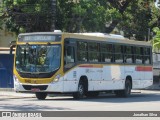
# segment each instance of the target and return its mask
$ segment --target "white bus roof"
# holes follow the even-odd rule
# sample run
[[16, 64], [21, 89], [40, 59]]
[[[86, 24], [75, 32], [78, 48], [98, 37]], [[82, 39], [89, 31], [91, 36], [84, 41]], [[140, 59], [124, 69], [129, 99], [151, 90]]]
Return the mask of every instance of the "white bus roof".
[[123, 38], [124, 40], [124, 36], [115, 34], [111, 34], [101, 33], [74, 33], [76, 34], [87, 35], [91, 36], [104, 37], [108, 37], [119, 38]]
[[123, 37], [125, 36], [113, 34], [99, 33], [74, 33], [76, 38], [76, 35], [82, 35], [86, 37], [84, 38], [90, 37], [94, 37], [92, 39], [93, 41], [95, 37], [102, 38], [99, 40], [104, 41], [105, 41], [113, 43], [131, 44], [136, 45], [134, 44], [138, 45], [142, 45], [145, 46], [143, 45], [150, 46], [151, 46], [151, 43], [150, 42], [142, 41], [134, 40]]
[[[34, 35], [38, 34], [36, 35], [52, 34], [65, 35], [67, 37], [72, 38], [85, 39], [90, 40], [94, 40], [105, 41], [113, 43], [131, 44], [151, 46], [151, 43], [149, 42], [141, 41], [133, 40], [123, 37], [125, 36], [115, 34], [99, 33], [68, 33], [57, 31], [55, 32], [39, 32], [27, 33], [23, 33], [19, 34], [19, 36], [24, 35]], [[100, 39], [95, 39], [95, 37], [98, 38]]]

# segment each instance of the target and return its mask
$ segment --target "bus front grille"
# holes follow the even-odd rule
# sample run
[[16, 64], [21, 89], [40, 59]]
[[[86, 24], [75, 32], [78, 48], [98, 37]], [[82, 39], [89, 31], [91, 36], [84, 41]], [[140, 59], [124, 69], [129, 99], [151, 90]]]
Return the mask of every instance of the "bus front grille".
[[37, 86], [27, 85], [23, 85], [23, 88], [26, 90], [31, 90], [35, 88], [38, 89], [42, 90], [46, 90], [48, 86], [49, 85], [43, 85]]

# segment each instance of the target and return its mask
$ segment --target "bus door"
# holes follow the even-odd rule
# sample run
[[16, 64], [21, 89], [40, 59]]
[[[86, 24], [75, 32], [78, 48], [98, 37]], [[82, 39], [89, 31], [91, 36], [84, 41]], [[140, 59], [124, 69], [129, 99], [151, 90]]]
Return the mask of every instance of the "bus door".
[[77, 79], [77, 71], [71, 68], [75, 67], [76, 63], [76, 58], [75, 60], [76, 56], [75, 58], [76, 54], [75, 55], [76, 51], [76, 48], [75, 50], [76, 44], [76, 42], [72, 39], [67, 39], [66, 41], [65, 39], [64, 52], [64, 70], [65, 74], [64, 79], [64, 90], [67, 91], [73, 91], [75, 90], [77, 85], [74, 84], [78, 84]]

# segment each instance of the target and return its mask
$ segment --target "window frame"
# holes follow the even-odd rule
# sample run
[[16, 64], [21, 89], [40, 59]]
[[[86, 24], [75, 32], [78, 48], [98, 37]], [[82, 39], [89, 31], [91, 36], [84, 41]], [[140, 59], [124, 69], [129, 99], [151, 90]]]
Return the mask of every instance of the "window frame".
[[[123, 64], [140, 65], [151, 65], [152, 63], [152, 59], [151, 61], [152, 55], [150, 54], [151, 55], [146, 55], [148, 56], [150, 60], [148, 64], [144, 63], [143, 61], [145, 57], [144, 52], [145, 51], [141, 49], [148, 48], [150, 52], [151, 50], [151, 46], [140, 45], [134, 44], [129, 44], [121, 43], [109, 42], [94, 40], [81, 39], [73, 38], [76, 42], [76, 58], [75, 58], [77, 63], [84, 63], [107, 64]], [[86, 54], [86, 61], [82, 61], [78, 60], [78, 56], [80, 52], [85, 52]], [[96, 61], [90, 61], [89, 56], [90, 53], [95, 53], [99, 54]], [[78, 43], [81, 42], [83, 42], [87, 44], [86, 46], [86, 50], [81, 50], [80, 51]], [[89, 49], [89, 44], [93, 44], [91, 43], [97, 44], [97, 48], [98, 49], [94, 50]], [[107, 46], [112, 46], [112, 50], [107, 51], [107, 48], [105, 52], [103, 48], [102, 49], [102, 45], [105, 49], [104, 44]], [[121, 55], [121, 62], [115, 62], [116, 56], [117, 55]], [[125, 61], [125, 56], [127, 56], [127, 55], [131, 56], [131, 62], [129, 62]], [[141, 57], [142, 62], [140, 63], [136, 63], [136, 56]], [[115, 49], [116, 46], [121, 46], [120, 52], [117, 52]], [[113, 58], [108, 61], [103, 60], [105, 59], [107, 55]], [[130, 47], [130, 52], [128, 53], [124, 50], [126, 49], [127, 51], [127, 47]], [[140, 49], [139, 50], [139, 52], [136, 51], [136, 48]], [[142, 53], [143, 51], [143, 55]]]

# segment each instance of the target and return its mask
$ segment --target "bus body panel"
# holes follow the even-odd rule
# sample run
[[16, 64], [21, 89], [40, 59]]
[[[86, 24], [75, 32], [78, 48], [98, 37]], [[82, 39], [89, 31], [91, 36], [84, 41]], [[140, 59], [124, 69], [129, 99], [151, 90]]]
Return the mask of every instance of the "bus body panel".
[[49, 84], [47, 89], [45, 90], [48, 92], [54, 92], [52, 91], [62, 93], [64, 92], [63, 84], [64, 85], [63, 77], [61, 77], [58, 82], [53, 82]]
[[[48, 85], [47, 89], [43, 91], [48, 92], [58, 92], [63, 93], [67, 92], [67, 93], [71, 92], [76, 92], [78, 88], [78, 84], [81, 77], [83, 76], [87, 76], [88, 82], [88, 91], [98, 91], [115, 90], [119, 90], [124, 89], [125, 81], [127, 76], [131, 76], [132, 80], [132, 88], [135, 89], [139, 89], [147, 87], [151, 85], [152, 85], [152, 77], [153, 75], [151, 71], [135, 71], [135, 70], [131, 72], [130, 70], [135, 68], [135, 66], [130, 66], [128, 72], [125, 67], [125, 66], [120, 65], [112, 66], [104, 65], [103, 68], [93, 68], [83, 67], [83, 68], [78, 66], [74, 68], [66, 73], [56, 82], [52, 82], [44, 85]], [[22, 83], [19, 83], [15, 82], [15, 90], [18, 91], [27, 91], [22, 87]], [[142, 76], [137, 79], [137, 77], [135, 77], [139, 74], [145, 74], [147, 77]], [[40, 86], [44, 84], [34, 84], [36, 85], [31, 84], [29, 85], [35, 86], [39, 85]], [[100, 71], [103, 74], [99, 74]], [[126, 73], [124, 74], [120, 73], [122, 72]]]
[[[88, 82], [88, 91], [98, 91], [115, 90], [119, 90], [124, 89], [124, 84], [127, 77], [127, 76], [131, 76], [132, 80], [132, 88], [135, 89], [139, 89], [144, 88], [148, 86], [152, 85], [152, 72], [150, 71], [140, 71], [140, 73], [135, 70], [136, 66], [130, 66], [128, 71], [126, 70], [123, 72], [125, 72], [124, 76], [121, 72], [122, 72], [122, 68], [124, 70], [125, 66], [121, 66], [121, 65], [114, 66], [104, 65], [101, 72], [103, 73], [101, 74], [99, 74], [100, 70], [99, 68], [92, 68], [84, 67], [84, 65], [82, 66], [85, 68], [78, 67], [78, 66], [73, 69], [65, 74], [64, 77], [64, 92], [73, 92], [77, 91], [78, 87], [78, 84], [81, 76], [87, 76]], [[140, 77], [140, 79], [137, 79], [137, 74], [147, 74], [147, 78], [146, 78], [143, 76]], [[112, 70], [108, 70], [111, 69], [112, 67]], [[106, 79], [103, 79], [104, 77]], [[74, 75], [77, 74], [76, 76]], [[99, 79], [94, 79], [97, 78]], [[101, 77], [102, 79], [100, 79]], [[128, 66], [127, 67], [128, 69]], [[130, 71], [131, 70], [133, 71]], [[115, 72], [112, 72], [113, 71]]]
[[79, 68], [73, 68], [75, 69], [71, 69], [70, 71], [65, 74], [64, 75], [64, 92], [73, 92], [77, 91], [78, 88], [77, 88], [79, 80], [78, 82], [79, 78], [78, 77], [78, 71], [77, 73], [78, 69]]

